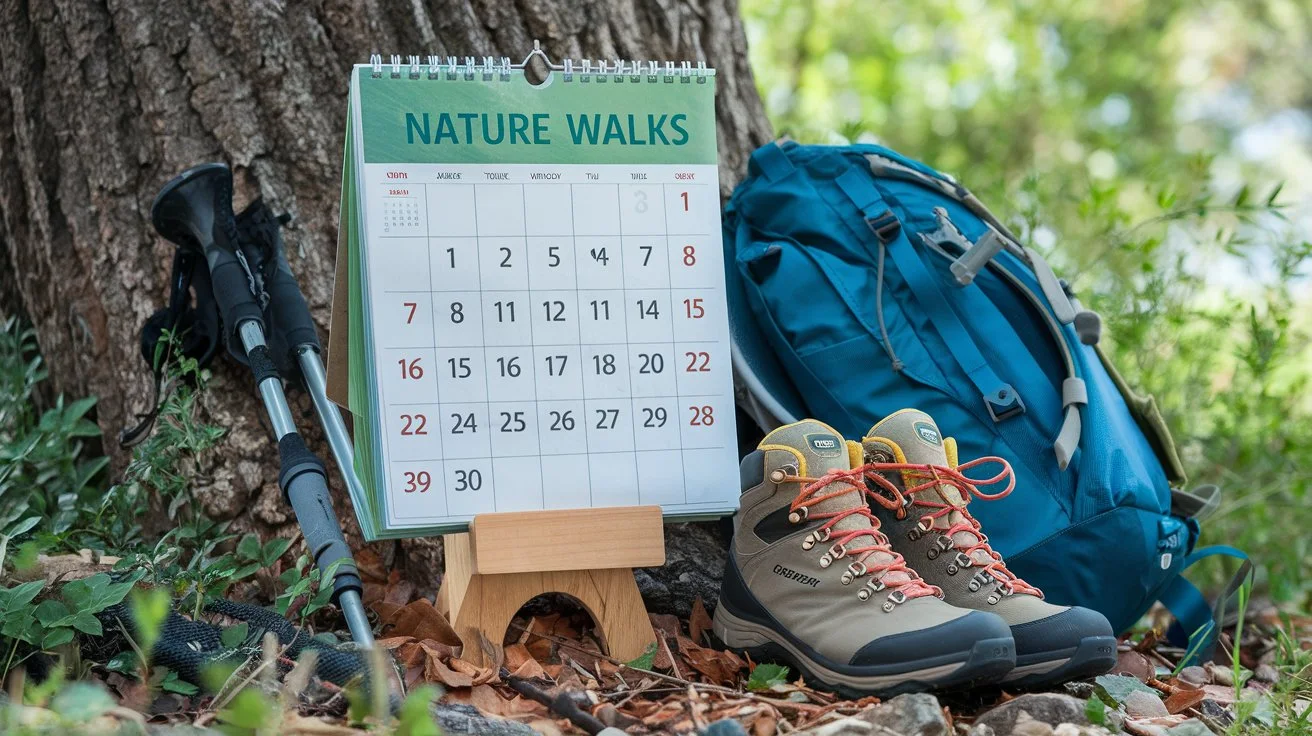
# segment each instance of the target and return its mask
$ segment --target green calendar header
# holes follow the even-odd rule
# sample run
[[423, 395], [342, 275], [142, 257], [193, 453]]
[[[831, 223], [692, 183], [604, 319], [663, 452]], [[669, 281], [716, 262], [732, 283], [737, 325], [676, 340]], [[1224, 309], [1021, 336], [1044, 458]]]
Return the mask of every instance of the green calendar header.
[[534, 88], [518, 69], [506, 80], [377, 78], [356, 68], [365, 163], [715, 164], [717, 159], [714, 117], [715, 77], [651, 81], [647, 79], [598, 82], [564, 81], [558, 71], [547, 84]]

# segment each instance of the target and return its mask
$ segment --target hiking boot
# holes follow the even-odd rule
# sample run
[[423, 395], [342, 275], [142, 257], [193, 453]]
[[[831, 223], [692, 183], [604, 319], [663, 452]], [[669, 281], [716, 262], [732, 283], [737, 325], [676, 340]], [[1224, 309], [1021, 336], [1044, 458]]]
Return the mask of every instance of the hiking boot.
[[1007, 624], [996, 615], [957, 608], [941, 601], [938, 590], [919, 578], [889, 546], [865, 500], [860, 470], [853, 470], [852, 459], [861, 459], [861, 448], [818, 421], [807, 420], [773, 430], [741, 463], [742, 493], [733, 542], [714, 619], [714, 631], [730, 650], [745, 650], [754, 661], [789, 662], [816, 685], [850, 698], [995, 682], [1014, 665], [1013, 645]]
[[[1008, 570], [1000, 554], [993, 550], [979, 524], [966, 509], [972, 495], [986, 501], [1008, 495], [1015, 484], [1009, 463], [998, 457], [984, 457], [959, 465], [955, 440], [943, 437], [932, 419], [923, 412], [907, 408], [877, 423], [863, 440], [867, 490], [871, 506], [891, 540], [891, 544], [924, 579], [942, 589], [946, 601], [954, 606], [999, 614], [1008, 624], [1015, 642], [1017, 665], [1002, 681], [1018, 688], [1056, 683], [1106, 673], [1117, 663], [1117, 640], [1105, 616], [1086, 608], [1054, 605], [1044, 601], [1042, 592]], [[974, 481], [962, 473], [986, 463], [1002, 468], [992, 477]], [[1006, 488], [990, 495], [979, 488], [1006, 482]]]

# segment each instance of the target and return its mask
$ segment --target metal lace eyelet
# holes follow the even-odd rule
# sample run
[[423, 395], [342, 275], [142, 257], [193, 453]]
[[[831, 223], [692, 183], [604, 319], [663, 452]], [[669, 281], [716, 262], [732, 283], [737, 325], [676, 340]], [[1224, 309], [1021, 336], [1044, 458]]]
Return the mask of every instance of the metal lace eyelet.
[[867, 589], [863, 588], [858, 591], [857, 596], [859, 600], [864, 601], [868, 600], [871, 596], [871, 592]]
[[923, 536], [923, 532], [918, 528], [913, 528], [908, 531], [906, 536], [909, 540], [913, 542], [919, 540]]
[[819, 563], [821, 568], [826, 568], [830, 566], [834, 560], [830, 553], [826, 552], [820, 559]]
[[807, 519], [809, 513], [807, 506], [802, 506], [788, 514], [788, 519], [791, 523], [796, 524], [801, 522]]
[[958, 552], [953, 561], [948, 564], [946, 570], [949, 575], [955, 575], [962, 569], [968, 568], [972, 565], [972, 561], [969, 556], [962, 552]]
[[841, 544], [835, 544], [830, 548], [829, 553], [834, 559], [840, 559], [846, 556], [847, 552], [845, 546]]
[[850, 584], [854, 579], [867, 573], [867, 567], [860, 561], [849, 564], [846, 570], [840, 579], [841, 584], [846, 585]]
[[786, 479], [786, 475], [782, 469], [776, 469], [770, 472], [770, 482], [777, 484], [781, 483]]
[[996, 605], [1002, 598], [996, 593], [994, 593], [989, 595], [987, 602], [991, 605]]
[[900, 590], [896, 590], [891, 592], [882, 607], [884, 612], [891, 612], [895, 606], [896, 606], [906, 601], [906, 596], [904, 592]]
[[922, 517], [917, 523], [917, 528], [923, 533], [927, 533], [933, 528], [933, 520], [927, 517]]

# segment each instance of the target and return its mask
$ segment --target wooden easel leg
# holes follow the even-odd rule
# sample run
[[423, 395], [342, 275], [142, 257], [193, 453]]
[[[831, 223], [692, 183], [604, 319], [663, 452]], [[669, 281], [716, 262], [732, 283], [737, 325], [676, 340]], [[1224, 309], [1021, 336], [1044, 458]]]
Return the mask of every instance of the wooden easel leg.
[[491, 664], [483, 647], [489, 644], [494, 656], [498, 655], [504, 636], [515, 613], [531, 598], [546, 593], [562, 593], [575, 598], [593, 618], [607, 653], [625, 662], [639, 656], [656, 640], [631, 569], [625, 568], [528, 573], [470, 574], [461, 596], [454, 585], [449, 593], [447, 587], [452, 572], [450, 552], [448, 548], [448, 570], [439, 599], [444, 598], [454, 627], [464, 644], [462, 658], [481, 667]]
[[449, 621], [454, 621], [455, 617], [454, 613], [460, 610], [473, 574], [473, 561], [470, 535], [465, 533], [443, 535], [445, 566], [444, 576], [436, 600], [436, 609], [447, 616]]

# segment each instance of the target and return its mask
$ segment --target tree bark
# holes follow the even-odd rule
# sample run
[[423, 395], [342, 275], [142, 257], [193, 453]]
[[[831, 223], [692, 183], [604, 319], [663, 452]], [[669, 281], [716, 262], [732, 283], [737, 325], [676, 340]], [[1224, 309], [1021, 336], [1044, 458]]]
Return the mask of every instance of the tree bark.
[[[149, 373], [138, 352], [140, 326], [165, 299], [172, 247], [152, 232], [148, 210], [158, 188], [178, 171], [203, 161], [224, 160], [235, 169], [237, 207], [258, 195], [295, 218], [286, 236], [288, 257], [325, 336], [331, 292], [349, 67], [373, 52], [522, 57], [537, 38], [552, 57], [705, 60], [718, 72], [717, 109], [722, 191], [736, 184], [751, 149], [769, 139], [770, 131], [748, 67], [746, 41], [735, 0], [321, 0], [174, 0], [0, 0], [0, 312], [19, 315], [34, 323], [56, 392], [101, 397], [96, 416], [117, 470], [129, 454], [112, 438], [151, 402]], [[212, 421], [230, 430], [200, 492], [207, 514], [265, 534], [294, 532], [294, 519], [276, 487], [276, 449], [247, 371], [221, 356], [215, 363], [208, 405]], [[712, 528], [670, 528], [671, 569], [648, 574], [643, 586], [671, 609], [714, 587], [725, 539]], [[385, 562], [397, 558], [417, 581], [433, 584], [440, 569], [440, 545], [433, 539], [377, 547]], [[314, 426], [308, 398], [292, 394], [302, 429]], [[354, 534], [354, 515], [338, 486], [339, 515]]]

